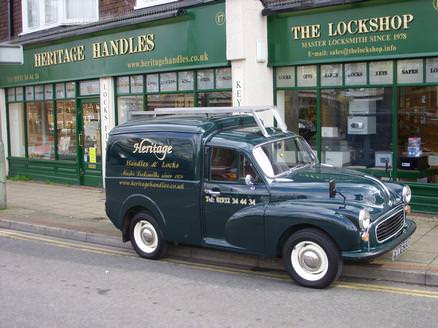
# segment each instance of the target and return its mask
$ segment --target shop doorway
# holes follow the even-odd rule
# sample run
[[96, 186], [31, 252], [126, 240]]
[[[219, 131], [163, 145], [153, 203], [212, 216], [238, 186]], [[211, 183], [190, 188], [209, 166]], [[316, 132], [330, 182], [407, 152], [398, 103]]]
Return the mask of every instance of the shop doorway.
[[80, 184], [88, 186], [102, 186], [102, 164], [100, 120], [100, 107], [99, 98], [94, 98], [90, 99], [83, 99], [79, 101], [78, 121], [79, 141], [78, 153], [80, 166]]

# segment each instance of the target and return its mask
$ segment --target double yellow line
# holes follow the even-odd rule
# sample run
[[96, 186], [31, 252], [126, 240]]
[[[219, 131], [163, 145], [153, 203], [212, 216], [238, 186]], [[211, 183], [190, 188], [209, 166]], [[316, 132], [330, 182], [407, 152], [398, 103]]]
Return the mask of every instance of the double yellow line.
[[[79, 250], [93, 253], [106, 255], [125, 256], [139, 258], [132, 250], [117, 250], [105, 247], [94, 246], [78, 243], [64, 241], [8, 230], [0, 230], [0, 237], [6, 237], [14, 239], [38, 242], [58, 247]], [[290, 282], [290, 277], [286, 274], [272, 272], [252, 271], [253, 270], [221, 266], [210, 264], [190, 262], [176, 259], [167, 258], [159, 262], [184, 266], [190, 268], [207, 271], [247, 276], [254, 276], [261, 277], [273, 280]], [[372, 292], [380, 292], [408, 296], [438, 299], [438, 292], [424, 290], [405, 288], [401, 288], [375, 284], [369, 284], [350, 282], [337, 282], [333, 287], [338, 288], [349, 289]]]

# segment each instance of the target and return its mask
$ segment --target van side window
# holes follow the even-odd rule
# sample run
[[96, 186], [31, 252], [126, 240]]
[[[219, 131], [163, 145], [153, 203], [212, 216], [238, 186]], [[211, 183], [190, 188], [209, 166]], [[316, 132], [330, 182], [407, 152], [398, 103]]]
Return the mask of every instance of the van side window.
[[210, 180], [215, 181], [220, 181], [235, 182], [240, 180], [243, 181], [248, 173], [255, 179], [257, 180], [257, 176], [253, 167], [247, 157], [237, 151], [230, 149], [225, 148], [211, 147], [210, 170]]
[[211, 180], [218, 181], [237, 181], [239, 177], [238, 173], [239, 157], [239, 153], [233, 150], [224, 148], [211, 147], [211, 159], [210, 174]]

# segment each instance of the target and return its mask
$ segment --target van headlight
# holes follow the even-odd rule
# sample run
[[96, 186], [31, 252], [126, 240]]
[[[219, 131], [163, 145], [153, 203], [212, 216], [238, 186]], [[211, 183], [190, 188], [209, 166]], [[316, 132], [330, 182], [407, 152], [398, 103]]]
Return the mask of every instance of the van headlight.
[[402, 199], [404, 203], [409, 204], [411, 200], [412, 195], [411, 190], [409, 186], [404, 186], [402, 192]]
[[367, 230], [370, 224], [370, 216], [369, 212], [365, 209], [361, 209], [359, 213], [359, 225], [362, 230]]

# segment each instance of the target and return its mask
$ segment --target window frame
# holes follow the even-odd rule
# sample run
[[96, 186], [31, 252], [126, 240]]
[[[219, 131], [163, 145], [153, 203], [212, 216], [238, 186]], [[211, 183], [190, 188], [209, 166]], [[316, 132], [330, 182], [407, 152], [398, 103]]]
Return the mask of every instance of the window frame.
[[134, 10], [151, 7], [176, 2], [179, 0], [136, 0], [135, 7], [134, 5]]
[[100, 1], [96, 0], [90, 0], [96, 2], [96, 10], [94, 19], [72, 19], [67, 17], [67, 7], [66, 0], [57, 0], [58, 2], [57, 6], [58, 12], [58, 19], [55, 23], [46, 24], [45, 5], [45, 0], [37, 0], [39, 8], [38, 13], [39, 18], [41, 22], [35, 27], [30, 27], [28, 19], [28, 0], [21, 0], [22, 20], [22, 32], [19, 34], [22, 35], [39, 31], [48, 29], [62, 25], [73, 25], [89, 23], [94, 22], [99, 20], [99, 6]]
[[[245, 153], [240, 150], [230, 147], [218, 146], [214, 145], [206, 146], [204, 153], [204, 177], [205, 181], [210, 183], [225, 184], [242, 185], [246, 185], [244, 176], [242, 176], [243, 171], [241, 171], [243, 160], [247, 160], [251, 165], [256, 176], [253, 176], [254, 181], [255, 184], [259, 184], [263, 181], [259, 172], [256, 166], [251, 158]], [[224, 149], [232, 151], [236, 153], [238, 157], [237, 166], [237, 180], [214, 180], [211, 175], [213, 148], [220, 149]]]

